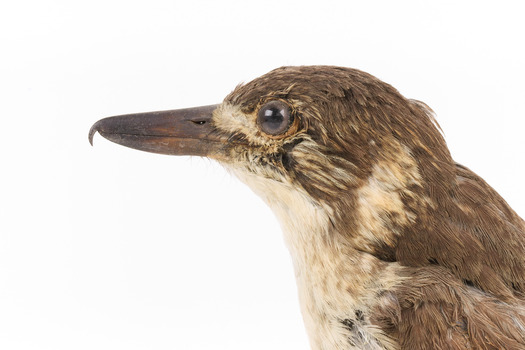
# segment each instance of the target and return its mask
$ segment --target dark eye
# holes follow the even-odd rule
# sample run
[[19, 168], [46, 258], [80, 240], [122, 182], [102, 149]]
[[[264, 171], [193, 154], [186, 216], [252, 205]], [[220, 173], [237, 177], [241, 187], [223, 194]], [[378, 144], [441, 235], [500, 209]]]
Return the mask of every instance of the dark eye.
[[260, 108], [257, 117], [257, 123], [259, 127], [265, 134], [273, 136], [278, 136], [286, 133], [293, 123], [294, 119], [289, 106], [285, 103], [281, 101], [276, 100], [267, 103]]

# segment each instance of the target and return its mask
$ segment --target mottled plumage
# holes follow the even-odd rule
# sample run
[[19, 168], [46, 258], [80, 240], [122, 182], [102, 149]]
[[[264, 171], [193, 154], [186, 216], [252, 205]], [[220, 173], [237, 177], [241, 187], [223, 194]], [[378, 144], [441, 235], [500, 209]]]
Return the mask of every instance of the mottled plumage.
[[[129, 116], [108, 118], [94, 125], [90, 137], [97, 131], [107, 138], [130, 147], [161, 153], [202, 155], [217, 160], [248, 185], [267, 202], [280, 220], [294, 263], [303, 315], [313, 349], [525, 349], [525, 223], [487, 183], [467, 168], [454, 162], [429, 108], [423, 103], [405, 98], [391, 86], [366, 73], [354, 69], [326, 66], [281, 67], [235, 89], [220, 105], [208, 107], [208, 116], [199, 109], [199, 118], [189, 110], [164, 112], [178, 125], [184, 132], [169, 135], [146, 115], [128, 124]], [[171, 141], [155, 148], [158, 137]], [[186, 146], [187, 139], [197, 143]]]

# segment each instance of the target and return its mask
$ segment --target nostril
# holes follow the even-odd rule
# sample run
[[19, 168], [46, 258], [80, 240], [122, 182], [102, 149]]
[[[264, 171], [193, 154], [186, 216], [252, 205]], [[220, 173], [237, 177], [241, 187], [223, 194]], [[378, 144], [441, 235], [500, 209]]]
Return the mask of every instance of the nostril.
[[204, 120], [191, 120], [191, 122], [195, 123], [193, 124], [202, 125], [206, 123], [206, 121]]

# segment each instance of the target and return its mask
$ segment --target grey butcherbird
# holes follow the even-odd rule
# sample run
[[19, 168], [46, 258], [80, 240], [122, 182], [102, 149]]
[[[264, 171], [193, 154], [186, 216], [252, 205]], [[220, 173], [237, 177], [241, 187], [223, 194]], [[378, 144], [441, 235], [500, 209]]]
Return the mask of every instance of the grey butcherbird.
[[389, 85], [366, 73], [352, 69], [327, 66], [282, 67], [235, 89], [221, 104], [195, 108], [111, 117], [95, 122], [89, 134], [90, 143], [96, 131], [113, 142], [136, 149], [163, 154], [204, 156], [218, 161], [242, 180], [267, 202], [280, 220], [294, 264], [303, 316], [313, 349], [525, 349], [525, 223], [489, 185], [467, 168], [454, 162], [429, 108], [423, 103], [405, 98]]

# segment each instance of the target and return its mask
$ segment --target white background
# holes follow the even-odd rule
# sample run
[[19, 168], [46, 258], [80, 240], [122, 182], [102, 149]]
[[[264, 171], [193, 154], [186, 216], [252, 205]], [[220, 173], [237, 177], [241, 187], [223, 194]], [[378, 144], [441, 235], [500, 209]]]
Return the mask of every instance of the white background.
[[525, 215], [524, 178], [525, 21], [521, 2], [441, 1], [432, 5], [419, 1], [294, 1], [95, 1], [85, 2], [27, 0], [0, 4], [0, 153], [0, 349], [306, 349], [307, 341], [299, 311], [292, 268], [278, 225], [270, 210], [249, 190], [212, 161], [195, 158], [162, 156], [130, 150], [96, 136], [94, 149], [88, 143], [87, 134], [92, 123], [105, 116], [135, 112], [178, 108], [218, 103], [240, 82], [247, 81], [281, 65], [328, 64], [360, 68], [394, 85], [406, 96], [424, 101], [435, 110], [455, 159], [473, 169], [495, 187], [519, 214]]

